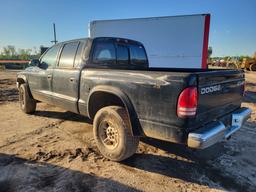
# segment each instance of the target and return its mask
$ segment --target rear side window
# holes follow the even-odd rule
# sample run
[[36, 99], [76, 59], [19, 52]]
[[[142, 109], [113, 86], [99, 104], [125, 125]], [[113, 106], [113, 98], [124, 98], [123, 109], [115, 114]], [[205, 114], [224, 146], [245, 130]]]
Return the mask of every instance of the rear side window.
[[138, 65], [146, 65], [147, 63], [147, 59], [145, 51], [143, 47], [144, 46], [138, 45], [131, 45], [129, 46], [130, 52], [130, 60], [131, 64]]
[[114, 64], [116, 63], [116, 59], [115, 48], [114, 44], [110, 42], [100, 42], [96, 43], [94, 48], [93, 55], [93, 63], [98, 64]]
[[73, 42], [65, 44], [62, 50], [59, 61], [59, 67], [72, 68], [74, 65], [74, 61], [78, 46], [78, 42]]
[[54, 46], [47, 50], [47, 51], [43, 56], [41, 59], [41, 63], [40, 66], [44, 69], [46, 69], [50, 67], [54, 67], [56, 65], [58, 50], [59, 52], [60, 45], [55, 45], [57, 46]]
[[127, 47], [128, 46], [118, 44], [117, 47], [117, 64], [124, 65], [128, 65], [129, 63], [129, 51]]

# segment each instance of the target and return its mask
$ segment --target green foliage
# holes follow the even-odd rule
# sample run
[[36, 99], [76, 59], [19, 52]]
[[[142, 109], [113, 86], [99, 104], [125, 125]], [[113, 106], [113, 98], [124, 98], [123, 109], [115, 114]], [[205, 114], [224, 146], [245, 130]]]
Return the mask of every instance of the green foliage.
[[250, 59], [251, 57], [247, 55], [242, 55], [240, 56], [239, 57], [239, 61], [241, 61], [241, 62], [245, 59]]
[[234, 59], [239, 61], [242, 62], [244, 58], [248, 59], [253, 58], [247, 55], [242, 55], [240, 56], [230, 56], [216, 57], [212, 57], [211, 59], [215, 61], [218, 60], [226, 60], [224, 61], [234, 60]]
[[9, 45], [5, 47], [4, 46], [0, 54], [0, 60], [29, 60], [37, 58], [39, 58], [40, 55], [36, 49], [35, 47], [34, 50], [34, 54], [32, 54], [32, 49], [19, 49], [18, 52], [14, 46]]
[[32, 50], [30, 49], [19, 49], [19, 58], [22, 60], [29, 60], [30, 58], [30, 57]]

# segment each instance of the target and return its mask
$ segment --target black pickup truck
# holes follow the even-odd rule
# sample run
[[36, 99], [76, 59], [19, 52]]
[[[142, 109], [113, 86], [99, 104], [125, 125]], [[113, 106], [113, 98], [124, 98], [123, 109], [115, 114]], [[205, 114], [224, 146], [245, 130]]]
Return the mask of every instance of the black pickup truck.
[[21, 109], [26, 113], [33, 113], [36, 109], [37, 102], [41, 101], [61, 107], [69, 111], [89, 117], [93, 122], [93, 129], [95, 140], [100, 151], [105, 157], [115, 161], [121, 161], [133, 155], [136, 151], [140, 137], [149, 137], [176, 143], [184, 144], [192, 148], [202, 149], [212, 145], [224, 138], [228, 138], [241, 127], [251, 114], [251, 110], [247, 108], [241, 108], [241, 102], [244, 91], [244, 73], [240, 70], [226, 70], [159, 68], [150, 68], [144, 46], [139, 42], [127, 39], [107, 37], [99, 37], [94, 39], [88, 38], [75, 40], [59, 43], [48, 49], [39, 60], [31, 60], [31, 67], [17, 74], [17, 86], [19, 90]]

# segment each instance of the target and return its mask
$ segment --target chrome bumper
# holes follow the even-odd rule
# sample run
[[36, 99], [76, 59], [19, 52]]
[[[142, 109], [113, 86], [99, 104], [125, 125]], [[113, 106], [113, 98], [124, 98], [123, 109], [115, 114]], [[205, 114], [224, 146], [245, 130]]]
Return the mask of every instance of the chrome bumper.
[[200, 149], [203, 149], [208, 147], [220, 141], [224, 138], [228, 138], [229, 137], [235, 132], [240, 129], [245, 121], [250, 117], [252, 110], [248, 108], [241, 108], [233, 113], [232, 114], [232, 121], [231, 126], [227, 127], [220, 121], [215, 121], [206, 125], [206, 126], [194, 132], [189, 133], [187, 143], [188, 147]]

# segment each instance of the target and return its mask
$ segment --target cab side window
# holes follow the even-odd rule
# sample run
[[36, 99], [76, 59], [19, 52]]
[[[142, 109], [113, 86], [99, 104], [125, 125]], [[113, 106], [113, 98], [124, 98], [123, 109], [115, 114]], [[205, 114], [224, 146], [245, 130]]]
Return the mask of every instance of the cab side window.
[[144, 50], [143, 46], [139, 45], [131, 45], [129, 46], [130, 52], [130, 63], [134, 65], [147, 65], [147, 55], [146, 57], [145, 48]]
[[126, 45], [118, 44], [117, 45], [117, 64], [122, 65], [128, 65], [129, 63], [129, 50], [127, 46]]
[[73, 42], [65, 44], [62, 50], [59, 61], [59, 67], [68, 68], [72, 68], [74, 66], [75, 56], [77, 51], [78, 45], [80, 43], [76, 42]]
[[95, 64], [116, 64], [116, 56], [115, 47], [113, 43], [111, 42], [97, 42], [95, 45], [93, 53], [93, 61], [91, 61]]
[[60, 47], [60, 45], [55, 45], [57, 46], [54, 46], [47, 50], [47, 51], [43, 56], [41, 59], [40, 66], [41, 68], [46, 69], [50, 67], [52, 67], [56, 66], [58, 52]]

